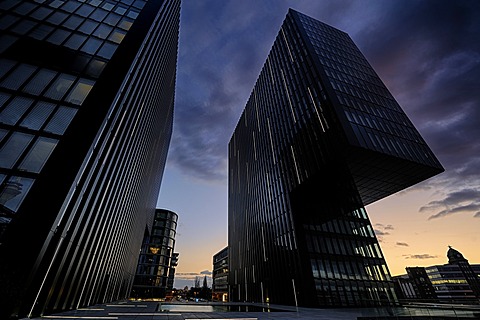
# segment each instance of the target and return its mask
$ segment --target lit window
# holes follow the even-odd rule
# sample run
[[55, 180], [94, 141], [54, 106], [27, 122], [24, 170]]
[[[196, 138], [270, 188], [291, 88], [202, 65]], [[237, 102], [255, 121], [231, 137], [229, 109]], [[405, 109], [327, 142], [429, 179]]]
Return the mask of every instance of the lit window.
[[84, 79], [80, 79], [77, 83], [74, 88], [67, 97], [66, 101], [74, 104], [81, 105], [88, 94], [92, 88], [94, 83], [95, 82], [90, 80]]

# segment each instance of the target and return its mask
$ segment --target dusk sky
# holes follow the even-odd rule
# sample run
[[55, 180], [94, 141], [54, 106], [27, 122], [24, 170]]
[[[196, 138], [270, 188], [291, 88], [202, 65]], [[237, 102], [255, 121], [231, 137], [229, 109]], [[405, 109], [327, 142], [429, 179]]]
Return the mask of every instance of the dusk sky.
[[392, 275], [405, 273], [405, 266], [424, 266], [447, 263], [446, 253], [449, 244], [459, 251], [472, 263], [480, 263], [480, 1], [404, 0], [240, 0], [182, 0], [174, 128], [168, 159], [157, 207], [171, 209], [179, 214], [175, 251], [180, 253], [175, 287], [192, 286], [195, 275], [210, 275], [212, 268], [212, 256], [227, 245], [228, 211], [228, 166], [227, 149], [229, 140], [289, 8], [299, 11], [348, 33], [376, 71], [444, 166], [444, 173], [371, 205], [366, 208], [375, 229]]

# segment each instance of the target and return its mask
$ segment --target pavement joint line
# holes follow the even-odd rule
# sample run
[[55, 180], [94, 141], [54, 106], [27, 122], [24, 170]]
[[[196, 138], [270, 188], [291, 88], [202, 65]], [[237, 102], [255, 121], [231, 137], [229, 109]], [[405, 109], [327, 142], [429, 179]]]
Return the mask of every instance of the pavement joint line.
[[110, 315], [113, 316], [180, 316], [183, 314], [179, 313], [123, 313], [109, 312], [109, 317]]
[[56, 316], [54, 315], [50, 316], [46, 315], [48, 316], [42, 316], [42, 318], [55, 319], [100, 319], [117, 320], [118, 318], [119, 317], [111, 316]]

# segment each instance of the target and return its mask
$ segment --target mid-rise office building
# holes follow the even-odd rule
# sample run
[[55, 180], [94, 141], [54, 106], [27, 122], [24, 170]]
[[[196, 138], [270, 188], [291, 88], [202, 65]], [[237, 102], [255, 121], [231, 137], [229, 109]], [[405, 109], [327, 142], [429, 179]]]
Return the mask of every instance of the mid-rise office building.
[[138, 256], [146, 224], [151, 228], [172, 131], [180, 7], [180, 0], [147, 1], [143, 0], [0, 0], [0, 312], [0, 318], [40, 315], [129, 297]]
[[215, 301], [228, 302], [228, 276], [229, 272], [228, 261], [228, 247], [226, 247], [220, 251], [213, 256], [212, 289], [212, 300]]
[[250, 301], [303, 306], [368, 306], [396, 302], [393, 283], [378, 242], [364, 207], [378, 200], [442, 172], [443, 168], [406, 115], [348, 35], [341, 31], [291, 9], [278, 34], [229, 143], [229, 231], [228, 236], [230, 301]]
[[[449, 260], [447, 264], [424, 267], [406, 267], [407, 275], [394, 276], [394, 280], [397, 284], [397, 289], [402, 297], [410, 301], [427, 302], [477, 304], [480, 302], [480, 264], [470, 264], [460, 252], [450, 247], [447, 252], [447, 256]], [[403, 284], [409, 280], [416, 294], [412, 295], [409, 287]]]
[[169, 291], [171, 291], [173, 287], [175, 268], [178, 263], [178, 253], [174, 253], [176, 230], [178, 219], [178, 215], [171, 211], [164, 209], [157, 209], [152, 228], [145, 231], [145, 236], [138, 262], [135, 278], [130, 296], [135, 299], [164, 299]]

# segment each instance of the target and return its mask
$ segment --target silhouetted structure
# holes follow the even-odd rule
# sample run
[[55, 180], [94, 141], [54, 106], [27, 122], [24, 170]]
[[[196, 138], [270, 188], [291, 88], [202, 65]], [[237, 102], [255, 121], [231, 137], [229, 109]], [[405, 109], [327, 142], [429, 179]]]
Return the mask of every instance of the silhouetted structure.
[[225, 302], [228, 301], [228, 272], [229, 274], [228, 265], [228, 247], [226, 247], [220, 251], [213, 256], [213, 266], [212, 281], [213, 279], [212, 288], [212, 300]]
[[153, 225], [150, 230], [145, 230], [144, 240], [138, 262], [135, 278], [130, 296], [136, 299], [161, 299], [166, 297], [167, 292], [173, 288], [175, 268], [178, 262], [178, 253], [174, 253], [175, 240], [178, 215], [171, 211], [164, 209], [156, 209]]
[[151, 227], [172, 130], [180, 6], [180, 0], [136, 1], [68, 0], [26, 1], [0, 0], [1, 39], [0, 64], [0, 318], [34, 316], [125, 298], [129, 296], [145, 226]]
[[250, 301], [305, 306], [364, 306], [395, 303], [395, 296], [389, 272], [364, 206], [442, 172], [443, 168], [403, 111], [347, 34], [291, 9], [280, 30], [229, 143], [229, 296], [231, 301]]
[[468, 263], [468, 260], [458, 251], [450, 247], [446, 254], [449, 260], [448, 264], [423, 267], [407, 267], [408, 278], [413, 285], [416, 294], [413, 296], [409, 295], [409, 288], [400, 284], [406, 280], [398, 280], [405, 277], [405, 275], [394, 277], [394, 281], [398, 284], [397, 289], [402, 290], [401, 294], [404, 299], [422, 302], [456, 303], [467, 304], [478, 304], [480, 301], [479, 289], [480, 285], [480, 264], [472, 265]]

